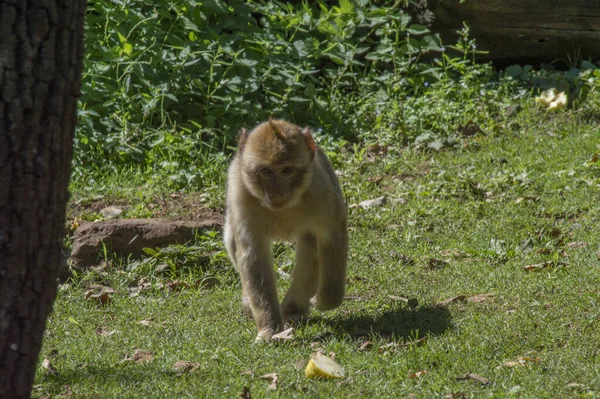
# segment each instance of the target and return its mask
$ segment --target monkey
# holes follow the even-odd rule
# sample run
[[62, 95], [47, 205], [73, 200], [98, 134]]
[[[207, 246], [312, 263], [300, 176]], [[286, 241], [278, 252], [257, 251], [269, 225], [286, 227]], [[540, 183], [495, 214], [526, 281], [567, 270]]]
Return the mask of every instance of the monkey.
[[[316, 145], [309, 128], [302, 128], [284, 120], [270, 119], [251, 130], [241, 129], [236, 152], [228, 170], [224, 235], [224, 245], [241, 281], [243, 311], [253, 317], [258, 330], [256, 341], [270, 341], [273, 335], [283, 330], [286, 323], [302, 320], [313, 306], [320, 310], [329, 310], [338, 307], [344, 300], [348, 251], [347, 208], [337, 177], [325, 153]], [[274, 240], [295, 242], [295, 265], [291, 274], [291, 285], [279, 306], [271, 247]]]

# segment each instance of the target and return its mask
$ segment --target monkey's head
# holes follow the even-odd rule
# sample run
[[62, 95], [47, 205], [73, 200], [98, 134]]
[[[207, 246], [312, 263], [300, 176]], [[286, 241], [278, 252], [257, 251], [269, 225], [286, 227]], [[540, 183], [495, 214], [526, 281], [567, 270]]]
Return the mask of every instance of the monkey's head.
[[313, 162], [316, 149], [316, 145], [308, 128], [303, 129], [285, 121], [272, 119], [259, 125], [249, 132], [242, 128], [240, 136], [238, 152], [245, 187], [266, 207], [274, 211], [283, 210], [297, 205], [311, 182], [313, 170]]

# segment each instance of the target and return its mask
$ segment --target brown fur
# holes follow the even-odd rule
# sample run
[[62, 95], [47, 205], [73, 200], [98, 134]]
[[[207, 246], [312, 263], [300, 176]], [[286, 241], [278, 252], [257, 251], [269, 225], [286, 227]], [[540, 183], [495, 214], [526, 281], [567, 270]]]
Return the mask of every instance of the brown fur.
[[[281, 120], [270, 120], [260, 124], [250, 132], [242, 130], [238, 151], [229, 169], [227, 193], [227, 206], [224, 241], [229, 255], [240, 276], [242, 284], [242, 302], [245, 309], [253, 315], [258, 328], [258, 339], [270, 339], [272, 335], [283, 329], [285, 321], [300, 318], [308, 313], [311, 303], [324, 310], [340, 306], [345, 290], [345, 274], [348, 245], [345, 204], [337, 179], [325, 154], [315, 144], [310, 131]], [[296, 242], [296, 264], [292, 274], [292, 284], [280, 307], [278, 302], [275, 277], [270, 246], [273, 240], [292, 240]]]

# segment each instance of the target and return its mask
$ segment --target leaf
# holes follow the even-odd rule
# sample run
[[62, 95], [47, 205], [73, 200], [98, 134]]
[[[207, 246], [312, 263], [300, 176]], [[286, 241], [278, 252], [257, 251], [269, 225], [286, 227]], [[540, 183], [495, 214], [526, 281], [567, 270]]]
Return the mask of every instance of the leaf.
[[125, 361], [132, 361], [136, 363], [144, 363], [149, 362], [153, 360], [153, 353], [150, 351], [142, 350], [140, 349], [136, 349], [133, 354], [125, 356]]
[[550, 260], [536, 264], [532, 264], [524, 266], [524, 270], [528, 272], [537, 271], [549, 268], [567, 266], [562, 262], [555, 261], [551, 260]]
[[100, 335], [101, 336], [108, 337], [113, 335], [117, 333], [119, 331], [115, 330], [109, 330], [103, 327], [100, 327], [96, 329], [96, 334]]
[[41, 366], [42, 368], [47, 374], [56, 376], [58, 373], [57, 371], [51, 363], [49, 359], [48, 360], [47, 358], [42, 361]]
[[488, 385], [490, 382], [490, 380], [486, 378], [476, 374], [472, 373], [468, 373], [455, 378], [458, 380], [473, 380], [478, 382], [482, 384], [483, 385]]
[[287, 341], [292, 340], [295, 338], [293, 334], [294, 330], [294, 328], [289, 328], [285, 330], [273, 335], [272, 338], [273, 341]]
[[519, 356], [516, 360], [512, 361], [508, 361], [501, 364], [503, 365], [497, 367], [508, 367], [510, 368], [520, 366], [524, 366], [528, 364], [532, 364], [532, 363], [536, 364], [541, 362], [541, 359], [538, 357], [533, 357]]
[[359, 207], [363, 209], [367, 209], [375, 207], [379, 207], [385, 205], [387, 202], [387, 198], [384, 196], [373, 199], [363, 201], [358, 204], [354, 204], [349, 206], [349, 208], [354, 208]]
[[583, 248], [587, 246], [589, 244], [586, 242], [569, 242], [567, 245], [568, 247], [572, 249]]
[[362, 351], [366, 351], [372, 349], [373, 345], [370, 341], [363, 341], [359, 347], [359, 350]]
[[248, 387], [244, 386], [240, 394], [239, 398], [242, 399], [251, 399], [251, 395], [250, 390]]
[[476, 303], [482, 302], [495, 296], [495, 293], [486, 293], [482, 294], [479, 294], [466, 298], [467, 302]]
[[186, 374], [191, 373], [197, 370], [201, 366], [200, 364], [196, 362], [186, 361], [177, 361], [173, 366], [174, 370], [178, 372], [180, 374]]
[[508, 67], [507, 67], [505, 71], [507, 75], [512, 77], [515, 78], [516, 78], [522, 75], [523, 71], [522, 67], [520, 65], [516, 64]]
[[269, 390], [275, 390], [277, 389], [278, 377], [278, 373], [274, 372], [273, 373], [269, 373], [261, 376], [258, 378], [263, 379], [269, 381], [270, 383], [268, 387]]
[[445, 268], [445, 267], [449, 265], [449, 261], [441, 260], [443, 259], [430, 258], [427, 264], [429, 269], [432, 270], [441, 270]]
[[428, 372], [424, 370], [425, 371], [420, 371], [413, 373], [409, 373], [408, 376], [409, 379], [416, 379], [422, 376], [427, 374]]
[[136, 323], [147, 327], [150, 327], [153, 322], [154, 318], [148, 318], [141, 320]]
[[450, 304], [458, 302], [465, 302], [467, 299], [468, 298], [464, 295], [458, 295], [458, 296], [447, 299], [437, 303], [436, 306], [440, 307], [447, 306]]
[[124, 43], [123, 48], [123, 53], [127, 55], [130, 55], [133, 51], [133, 46], [129, 43]]

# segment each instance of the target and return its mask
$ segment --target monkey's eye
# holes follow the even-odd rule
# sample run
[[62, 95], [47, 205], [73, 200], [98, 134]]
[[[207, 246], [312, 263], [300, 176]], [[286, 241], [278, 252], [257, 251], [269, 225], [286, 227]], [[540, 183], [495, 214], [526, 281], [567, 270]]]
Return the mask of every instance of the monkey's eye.
[[262, 167], [257, 170], [258, 174], [265, 175], [269, 175], [273, 173], [273, 170], [270, 168], [266, 167]]
[[290, 174], [294, 172], [294, 168], [292, 167], [285, 167], [282, 171], [283, 174]]

